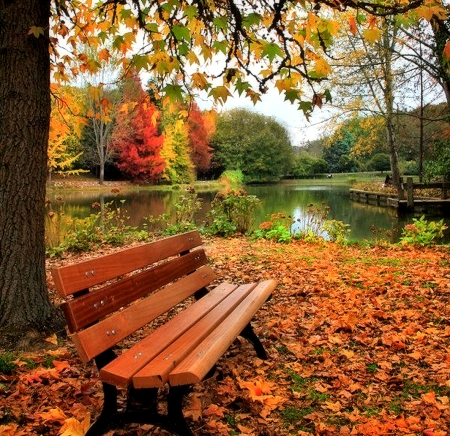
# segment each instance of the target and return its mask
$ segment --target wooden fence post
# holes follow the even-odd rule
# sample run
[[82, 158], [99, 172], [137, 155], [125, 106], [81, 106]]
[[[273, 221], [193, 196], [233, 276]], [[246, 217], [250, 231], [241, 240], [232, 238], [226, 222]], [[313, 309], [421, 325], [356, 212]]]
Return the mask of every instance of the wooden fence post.
[[398, 192], [398, 200], [404, 200], [404, 193], [403, 178], [400, 177], [399, 181]]
[[407, 207], [412, 208], [414, 205], [414, 191], [413, 193], [414, 188], [413, 183], [413, 179], [412, 177], [408, 177], [407, 180]]

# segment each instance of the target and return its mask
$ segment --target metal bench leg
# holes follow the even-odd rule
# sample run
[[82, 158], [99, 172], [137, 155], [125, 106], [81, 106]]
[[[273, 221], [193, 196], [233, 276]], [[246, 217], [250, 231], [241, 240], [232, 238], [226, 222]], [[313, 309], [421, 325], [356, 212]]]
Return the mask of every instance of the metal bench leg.
[[103, 408], [99, 417], [92, 425], [88, 430], [85, 436], [96, 436], [103, 435], [107, 430], [116, 426], [117, 414], [117, 390], [115, 386], [106, 383], [102, 383], [103, 387], [104, 395], [104, 401]]
[[180, 436], [195, 436], [189, 427], [183, 415], [182, 408], [182, 403], [184, 395], [189, 391], [189, 385], [180, 386], [170, 387], [168, 398], [168, 415], [167, 415], [170, 427], [168, 430], [172, 432], [173, 435]]
[[267, 354], [262, 344], [257, 336], [254, 331], [250, 323], [243, 329], [243, 330], [240, 335], [249, 341], [253, 346], [258, 357], [263, 360], [267, 360], [268, 358]]

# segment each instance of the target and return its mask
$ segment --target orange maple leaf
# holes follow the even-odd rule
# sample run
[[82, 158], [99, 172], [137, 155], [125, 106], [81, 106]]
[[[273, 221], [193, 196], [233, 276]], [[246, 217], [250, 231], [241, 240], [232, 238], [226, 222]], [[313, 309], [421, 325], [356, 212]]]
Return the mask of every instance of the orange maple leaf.
[[241, 388], [247, 388], [250, 392], [250, 396], [253, 401], [264, 401], [265, 397], [263, 394], [269, 395], [274, 385], [275, 384], [264, 381], [257, 380], [254, 382], [244, 382], [240, 383]]
[[421, 397], [424, 402], [428, 404], [436, 404], [436, 398], [434, 390], [429, 392], [425, 394], [424, 395], [423, 393]]
[[70, 366], [69, 362], [65, 361], [59, 361], [55, 360], [52, 362], [55, 369], [59, 372], [60, 372], [65, 369], [70, 368]]
[[357, 31], [356, 21], [354, 17], [350, 17], [349, 19], [350, 31], [353, 35], [355, 35]]
[[450, 60], [450, 42], [447, 42], [444, 49], [443, 53], [445, 58], [446, 58], [447, 61]]
[[226, 408], [219, 406], [215, 404], [211, 404], [203, 411], [203, 415], [208, 416], [212, 415], [220, 417], [224, 417], [225, 415]]

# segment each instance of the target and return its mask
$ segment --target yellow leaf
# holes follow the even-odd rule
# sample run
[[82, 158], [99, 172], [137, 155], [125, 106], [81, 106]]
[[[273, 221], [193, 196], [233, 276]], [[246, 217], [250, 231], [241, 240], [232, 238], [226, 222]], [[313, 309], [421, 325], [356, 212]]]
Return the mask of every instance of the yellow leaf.
[[85, 418], [81, 423], [74, 418], [70, 418], [65, 420], [64, 424], [60, 430], [60, 436], [84, 436], [88, 429], [90, 424], [90, 416], [88, 413]]
[[31, 35], [31, 34], [35, 36], [37, 38], [39, 38], [39, 36], [44, 35], [44, 30], [42, 27], [32, 26], [31, 26], [29, 31], [28, 34]]
[[324, 77], [328, 76], [331, 72], [331, 68], [327, 61], [323, 58], [319, 58], [316, 62], [315, 65], [314, 70], [317, 74], [320, 77]]
[[44, 419], [44, 422], [64, 422], [67, 418], [67, 417], [61, 409], [57, 408], [52, 408], [47, 412], [43, 412], [39, 415]]
[[379, 29], [375, 28], [371, 29], [368, 29], [364, 30], [363, 34], [365, 39], [370, 43], [373, 43], [380, 40], [381, 36], [381, 32]]
[[45, 339], [45, 341], [54, 345], [58, 345], [57, 335], [55, 334], [53, 334], [53, 335]]
[[208, 81], [206, 80], [206, 76], [203, 74], [196, 72], [191, 75], [193, 87], [194, 87], [202, 90], [206, 88], [208, 84]]

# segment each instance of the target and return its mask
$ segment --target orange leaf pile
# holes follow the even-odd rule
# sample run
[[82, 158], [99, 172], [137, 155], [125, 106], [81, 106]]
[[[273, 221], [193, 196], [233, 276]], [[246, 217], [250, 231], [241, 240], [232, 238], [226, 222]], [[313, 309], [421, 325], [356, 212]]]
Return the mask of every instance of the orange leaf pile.
[[[195, 434], [200, 436], [237, 434], [250, 436], [317, 435], [413, 435], [442, 436], [450, 434], [450, 257], [447, 247], [417, 249], [397, 246], [342, 246], [325, 242], [311, 243], [297, 242], [287, 245], [238, 238], [222, 240], [211, 239], [206, 242], [207, 252], [220, 279], [237, 283], [275, 278], [279, 284], [272, 297], [256, 315], [253, 325], [269, 354], [269, 360], [260, 361], [247, 341], [239, 338], [219, 362], [214, 376], [195, 386], [186, 401], [185, 412]], [[96, 369], [91, 365], [82, 365], [74, 352], [62, 347], [51, 367], [43, 367], [49, 353], [43, 352], [18, 360], [12, 374], [0, 374], [0, 434], [8, 436], [37, 435], [81, 435], [100, 411], [102, 399]], [[166, 434], [148, 425], [108, 432], [109, 436], [125, 434]], [[37, 365], [30, 367], [30, 359]]]

